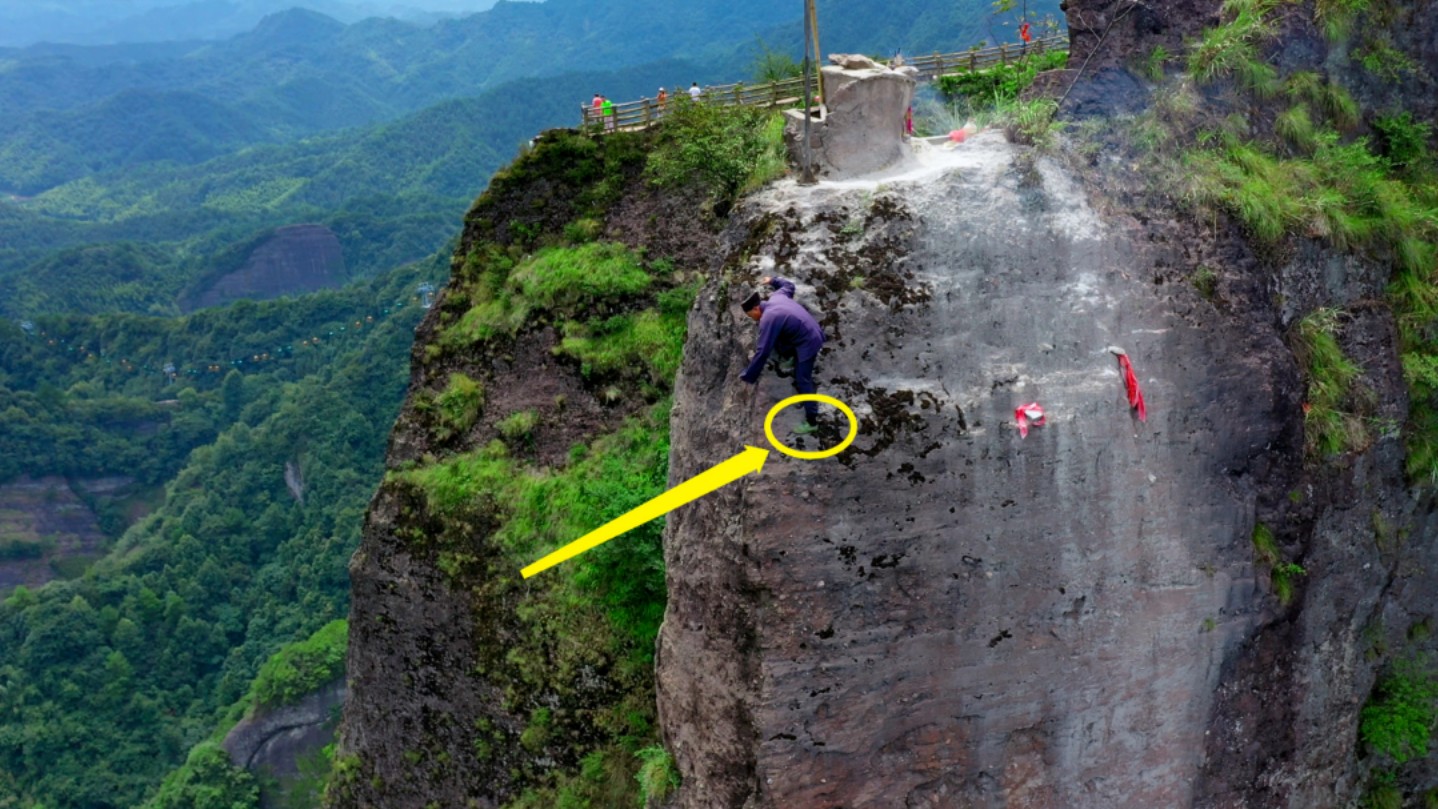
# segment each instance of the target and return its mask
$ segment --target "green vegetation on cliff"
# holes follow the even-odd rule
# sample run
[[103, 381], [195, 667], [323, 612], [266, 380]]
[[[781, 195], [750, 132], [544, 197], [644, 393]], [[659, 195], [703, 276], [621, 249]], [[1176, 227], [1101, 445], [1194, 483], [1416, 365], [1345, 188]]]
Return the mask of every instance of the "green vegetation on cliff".
[[[1188, 51], [1185, 72], [1157, 88], [1150, 111], [1119, 125], [1113, 136], [1135, 148], [1147, 173], [1159, 177], [1180, 203], [1201, 214], [1226, 213], [1242, 226], [1259, 250], [1271, 258], [1281, 255], [1294, 237], [1315, 239], [1393, 269], [1389, 298], [1402, 337], [1402, 360], [1411, 393], [1411, 412], [1402, 434], [1408, 453], [1408, 470], [1413, 479], [1438, 480], [1438, 345], [1430, 326], [1438, 317], [1438, 282], [1432, 270], [1438, 254], [1438, 179], [1432, 158], [1430, 128], [1399, 108], [1363, 109], [1336, 76], [1298, 69], [1283, 74], [1264, 55], [1277, 34], [1279, 13], [1292, 0], [1227, 0], [1222, 7], [1223, 24], [1207, 31]], [[1341, 310], [1322, 310], [1301, 320], [1294, 330], [1294, 348], [1308, 377], [1307, 444], [1316, 458], [1366, 449], [1373, 433], [1391, 429], [1374, 421], [1362, 365], [1345, 355], [1340, 342], [1345, 316]], [[1363, 27], [1363, 48], [1379, 42], [1393, 11], [1387, 2], [1334, 2], [1318, 3], [1318, 20], [1329, 36], [1341, 38], [1356, 31], [1352, 21], [1368, 14], [1374, 25]]]
[[[666, 600], [659, 519], [531, 579], [521, 580], [518, 569], [660, 494], [668, 482], [670, 396], [701, 271], [679, 256], [616, 238], [615, 203], [664, 204], [654, 187], [721, 209], [746, 187], [768, 179], [753, 173], [754, 158], [778, 150], [778, 135], [771, 116], [744, 111], [739, 115], [674, 117], [656, 131], [591, 138], [551, 132], [496, 177], [467, 218], [469, 224], [418, 375], [412, 410], [400, 420], [400, 434], [427, 433], [426, 448], [391, 469], [378, 499], [404, 503], [398, 523], [379, 530], [397, 545], [362, 549], [361, 556], [400, 554], [426, 560], [484, 613], [485, 632], [506, 638], [502, 648], [478, 647], [473, 684], [442, 686], [493, 691], [499, 698], [483, 715], [457, 717], [473, 730], [466, 748], [437, 747], [431, 736], [407, 733], [385, 744], [402, 745], [415, 767], [402, 775], [385, 770], [375, 749], [340, 750], [328, 804], [341, 807], [384, 803], [392, 778], [450, 783], [453, 775], [432, 768], [463, 755], [484, 790], [510, 809], [635, 806], [671, 787], [675, 775], [655, 730], [653, 649]], [[533, 401], [514, 389], [521, 375], [527, 385], [563, 390], [550, 401]], [[672, 229], [691, 239], [718, 224], [706, 214]], [[665, 225], [657, 216], [628, 212], [648, 233]], [[554, 362], [534, 359], [539, 345]]]

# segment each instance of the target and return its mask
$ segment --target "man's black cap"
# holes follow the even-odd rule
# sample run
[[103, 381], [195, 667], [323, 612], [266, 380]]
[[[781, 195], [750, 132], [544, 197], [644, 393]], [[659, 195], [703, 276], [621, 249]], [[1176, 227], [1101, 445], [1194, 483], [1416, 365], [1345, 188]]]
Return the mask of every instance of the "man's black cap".
[[740, 309], [746, 313], [759, 306], [763, 299], [760, 293], [755, 290], [741, 305]]

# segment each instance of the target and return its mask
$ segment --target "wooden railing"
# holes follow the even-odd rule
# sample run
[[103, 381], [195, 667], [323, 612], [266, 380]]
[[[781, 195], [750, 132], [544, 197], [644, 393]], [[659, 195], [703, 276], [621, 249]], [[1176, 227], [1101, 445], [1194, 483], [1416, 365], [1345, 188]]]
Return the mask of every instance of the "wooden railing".
[[[1033, 40], [1027, 47], [1007, 43], [991, 48], [925, 55], [906, 58], [904, 64], [917, 68], [919, 80], [927, 80], [943, 74], [979, 70], [1015, 61], [1056, 48], [1065, 48], [1069, 42], [1066, 34]], [[611, 105], [612, 115], [605, 116], [590, 104], [581, 105], [581, 127], [590, 132], [607, 132], [647, 128], [678, 104], [695, 103], [685, 88], [680, 88], [663, 103], [651, 98]], [[698, 98], [699, 102], [723, 106], [788, 107], [803, 103], [803, 77], [796, 77], [770, 83], [713, 85], [703, 88]]]

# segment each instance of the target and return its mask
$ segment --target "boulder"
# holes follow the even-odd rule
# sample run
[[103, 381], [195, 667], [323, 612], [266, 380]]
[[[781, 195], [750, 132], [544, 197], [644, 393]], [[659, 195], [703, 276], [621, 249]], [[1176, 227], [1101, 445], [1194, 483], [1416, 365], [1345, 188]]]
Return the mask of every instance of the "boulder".
[[[909, 154], [903, 137], [905, 113], [912, 102], [916, 81], [903, 73], [884, 70], [847, 70], [836, 66], [822, 69], [824, 86], [822, 115], [809, 123], [812, 166], [818, 175], [827, 179], [838, 179], [871, 173], [901, 163]], [[792, 163], [803, 166], [803, 111], [787, 112], [786, 136]]]
[[861, 54], [830, 54], [829, 59], [832, 64], [847, 70], [876, 69], [882, 69], [883, 66], [871, 58]]

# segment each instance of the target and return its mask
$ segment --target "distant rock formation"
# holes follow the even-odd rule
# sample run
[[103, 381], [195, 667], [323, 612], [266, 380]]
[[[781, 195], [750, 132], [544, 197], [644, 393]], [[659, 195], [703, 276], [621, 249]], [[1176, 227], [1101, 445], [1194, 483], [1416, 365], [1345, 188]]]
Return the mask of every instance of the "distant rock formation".
[[234, 764], [266, 779], [277, 781], [284, 789], [284, 783], [301, 775], [299, 763], [333, 741], [347, 689], [345, 679], [341, 677], [294, 704], [261, 710], [237, 723], [221, 743]]
[[88, 496], [106, 498], [120, 496], [134, 481], [128, 478], [109, 478], [68, 482], [62, 477], [23, 478], [0, 485], [0, 596], [20, 585], [39, 586], [56, 578], [55, 564], [66, 559], [96, 557], [103, 551], [105, 537], [95, 513], [76, 492], [77, 488]]
[[280, 227], [252, 249], [239, 268], [218, 278], [183, 304], [185, 311], [219, 305], [242, 299], [264, 300], [340, 286], [346, 278], [345, 260], [339, 240], [329, 228], [314, 223]]

